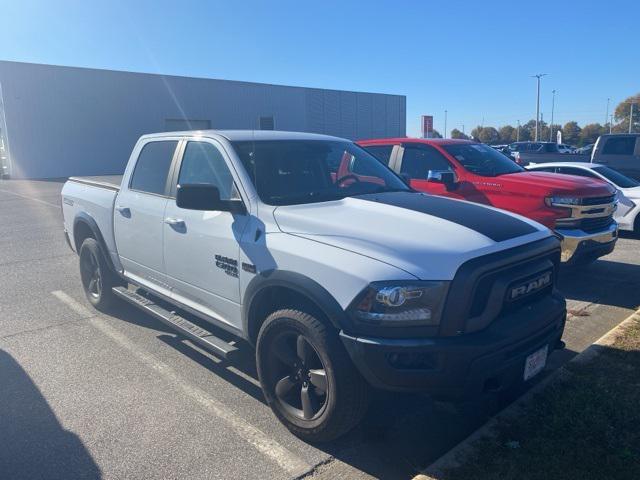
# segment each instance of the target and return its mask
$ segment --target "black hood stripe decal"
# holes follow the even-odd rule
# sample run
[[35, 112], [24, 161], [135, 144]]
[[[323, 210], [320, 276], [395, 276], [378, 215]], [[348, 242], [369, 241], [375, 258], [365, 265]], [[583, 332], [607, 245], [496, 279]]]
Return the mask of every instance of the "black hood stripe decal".
[[539, 231], [533, 226], [510, 215], [478, 205], [453, 200], [448, 198], [409, 192], [391, 192], [379, 194], [367, 194], [358, 196], [359, 199], [403, 208], [423, 213], [456, 223], [473, 230], [497, 242], [503, 241], [529, 234]]

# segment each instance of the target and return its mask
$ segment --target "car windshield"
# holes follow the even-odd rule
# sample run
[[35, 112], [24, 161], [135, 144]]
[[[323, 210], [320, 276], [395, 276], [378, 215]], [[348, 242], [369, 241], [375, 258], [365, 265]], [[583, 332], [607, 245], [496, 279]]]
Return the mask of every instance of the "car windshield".
[[368, 152], [351, 142], [315, 140], [263, 140], [232, 142], [240, 159], [250, 176], [262, 201], [271, 205], [288, 205], [336, 200], [350, 196], [393, 191], [407, 191], [411, 190], [399, 177]]
[[593, 170], [606, 178], [618, 187], [621, 188], [631, 188], [640, 186], [640, 182], [639, 182], [624, 175], [617, 171], [605, 166], [599, 166], [597, 167], [593, 167]]
[[477, 175], [493, 177], [505, 174], [518, 173], [525, 170], [508, 157], [501, 153], [484, 144], [463, 143], [457, 144], [443, 145], [443, 148], [459, 162], [461, 163], [464, 168]]

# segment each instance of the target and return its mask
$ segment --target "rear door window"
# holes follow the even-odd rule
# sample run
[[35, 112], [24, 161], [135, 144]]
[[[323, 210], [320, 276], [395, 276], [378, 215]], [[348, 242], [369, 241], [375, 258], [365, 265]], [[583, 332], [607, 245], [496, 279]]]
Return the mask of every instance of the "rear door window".
[[178, 141], [157, 141], [147, 143], [140, 152], [129, 186], [130, 189], [142, 192], [159, 195], [164, 195], [169, 171]]
[[390, 158], [393, 149], [393, 145], [373, 145], [364, 147], [366, 150], [379, 160], [386, 165], [389, 165]]
[[630, 137], [622, 136], [620, 137], [612, 137], [608, 138], [602, 153], [606, 155], [633, 155], [635, 145], [636, 137]]

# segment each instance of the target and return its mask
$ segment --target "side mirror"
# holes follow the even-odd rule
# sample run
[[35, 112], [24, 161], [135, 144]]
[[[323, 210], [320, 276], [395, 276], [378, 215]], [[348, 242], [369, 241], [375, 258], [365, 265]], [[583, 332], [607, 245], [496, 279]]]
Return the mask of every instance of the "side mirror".
[[177, 186], [176, 203], [179, 208], [191, 210], [208, 211], [225, 211], [233, 213], [247, 213], [242, 201], [236, 200], [221, 200], [219, 189], [215, 186], [208, 184], [181, 184]]
[[427, 177], [427, 181], [435, 183], [441, 183], [445, 185], [449, 189], [453, 187], [456, 184], [457, 180], [454, 172], [447, 170], [429, 170]]

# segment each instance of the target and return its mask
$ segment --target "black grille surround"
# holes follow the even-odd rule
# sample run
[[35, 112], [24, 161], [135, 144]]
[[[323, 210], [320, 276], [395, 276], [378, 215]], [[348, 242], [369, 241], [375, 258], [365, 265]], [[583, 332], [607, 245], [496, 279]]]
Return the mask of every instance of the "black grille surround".
[[[456, 336], [481, 330], [506, 313], [531, 305], [553, 293], [560, 261], [560, 240], [553, 235], [541, 240], [491, 254], [471, 259], [460, 266], [454, 278], [450, 283], [441, 318], [440, 324], [436, 326], [409, 326], [401, 328], [391, 328], [355, 321], [348, 313], [352, 306], [347, 308], [342, 327], [345, 334], [356, 337], [360, 336], [389, 339], [414, 339]], [[515, 302], [506, 302], [506, 292], [508, 287], [531, 276], [552, 269], [551, 287]]]
[[[486, 327], [504, 312], [522, 308], [552, 294], [555, 286], [560, 262], [560, 241], [553, 236], [543, 240], [470, 260], [461, 266], [450, 286], [439, 331], [439, 336], [454, 336], [479, 331]], [[510, 287], [534, 277], [551, 270], [551, 284], [533, 293], [515, 301], [507, 301], [506, 295]]]
[[610, 226], [613, 222], [613, 215], [603, 217], [599, 217], [585, 218], [580, 221], [578, 228], [588, 233], [595, 233], [603, 230]]
[[581, 200], [580, 205], [588, 206], [593, 205], [601, 205], [613, 203], [615, 200], [615, 194], [607, 196], [599, 197], [583, 197]]

